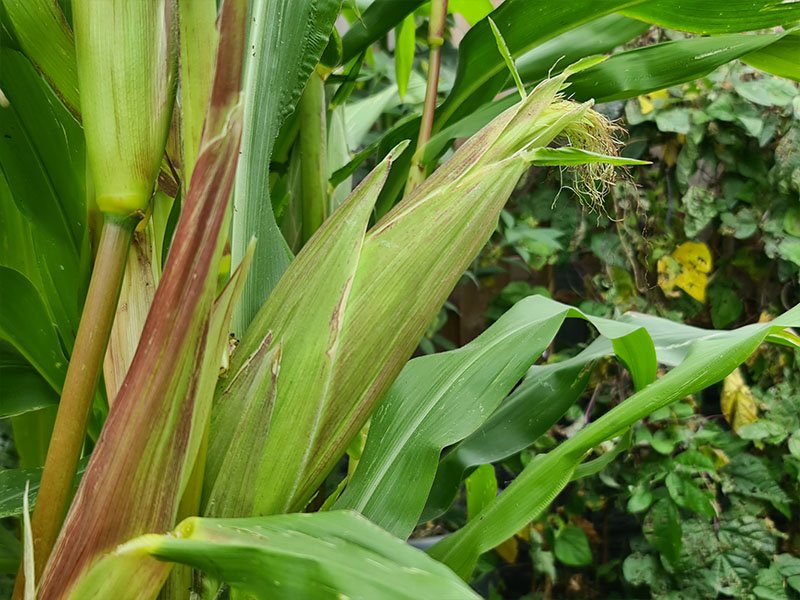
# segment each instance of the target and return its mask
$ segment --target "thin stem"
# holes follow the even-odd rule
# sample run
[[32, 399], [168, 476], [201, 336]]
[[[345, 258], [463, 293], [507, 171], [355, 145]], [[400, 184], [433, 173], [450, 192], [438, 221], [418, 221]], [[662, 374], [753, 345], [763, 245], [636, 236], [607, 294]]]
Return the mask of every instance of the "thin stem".
[[[106, 217], [102, 230], [99, 248], [60, 401], [52, 437], [46, 458], [36, 505], [33, 512], [32, 525], [36, 578], [40, 577], [54, 545], [64, 519], [72, 492], [75, 474], [83, 446], [88, 418], [114, 319], [129, 246], [137, 218], [118, 219]], [[15, 598], [21, 598], [24, 576], [20, 570], [16, 583]]]
[[438, 88], [441, 60], [441, 47], [444, 41], [444, 33], [446, 22], [448, 0], [432, 0], [428, 39], [429, 49], [429, 64], [422, 118], [416, 147], [405, 191], [406, 196], [425, 179], [425, 168], [422, 161], [422, 152], [432, 133], [435, 111], [438, 95]]
[[302, 242], [306, 243], [321, 225], [327, 216], [327, 186], [328, 182], [326, 140], [327, 131], [324, 81], [318, 72], [313, 71], [301, 97], [299, 105], [300, 117], [300, 127], [299, 138], [301, 158], [302, 192]]

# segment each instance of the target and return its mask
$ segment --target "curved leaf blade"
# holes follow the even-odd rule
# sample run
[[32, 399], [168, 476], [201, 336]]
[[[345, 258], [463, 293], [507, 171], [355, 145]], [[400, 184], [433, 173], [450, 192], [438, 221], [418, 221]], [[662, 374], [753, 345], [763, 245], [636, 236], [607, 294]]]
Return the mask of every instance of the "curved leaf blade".
[[[135, 570], [146, 556], [189, 565], [229, 584], [235, 591], [257, 600], [294, 600], [298, 598], [372, 600], [415, 600], [419, 598], [437, 598], [475, 600], [480, 598], [449, 569], [384, 531], [359, 515], [348, 510], [322, 513], [284, 515], [247, 519], [214, 519], [190, 518], [183, 521], [172, 534], [142, 536], [120, 546], [96, 565], [72, 597], [77, 598], [111, 597], [107, 584], [109, 571]], [[137, 590], [114, 590], [113, 597], [122, 600], [137, 598]]]
[[440, 454], [443, 448], [461, 441], [482, 426], [531, 365], [547, 347], [567, 317], [586, 319], [616, 341], [635, 338], [629, 348], [619, 343], [620, 353], [629, 359], [636, 380], [644, 386], [655, 378], [656, 368], [655, 353], [648, 335], [641, 328], [589, 316], [571, 307], [540, 296], [532, 296], [519, 302], [484, 333], [465, 347], [449, 352], [413, 359], [406, 367], [390, 389], [372, 420], [366, 446], [354, 476], [335, 506], [356, 510], [400, 537], [407, 537], [417, 522], [435, 477]]
[[800, 6], [795, 2], [786, 2], [782, 0], [680, 0], [660, 1], [656, 0], [621, 10], [623, 14], [663, 27], [699, 34], [720, 34], [753, 31], [792, 24], [800, 20]]
[[719, 66], [750, 53], [760, 50], [780, 40], [784, 34], [764, 34], [758, 35], [731, 34], [725, 35], [672, 41], [618, 53], [601, 63], [571, 76], [570, 92], [580, 99], [594, 98], [597, 102], [605, 102], [637, 96], [703, 77]]

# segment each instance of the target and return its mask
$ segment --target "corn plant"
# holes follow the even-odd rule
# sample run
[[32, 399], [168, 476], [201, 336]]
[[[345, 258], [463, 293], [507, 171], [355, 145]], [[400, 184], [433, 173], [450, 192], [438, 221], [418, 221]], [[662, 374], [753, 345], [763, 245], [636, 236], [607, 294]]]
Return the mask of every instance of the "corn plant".
[[[615, 126], [593, 109], [593, 101], [628, 97], [694, 78], [735, 57], [790, 78], [798, 73], [786, 56], [797, 45], [794, 32], [740, 33], [792, 24], [800, 18], [797, 4], [705, 0], [683, 15], [661, 1], [566, 2], [554, 7], [514, 0], [480, 16], [462, 43], [456, 80], [445, 102], [436, 105], [447, 1], [431, 1], [429, 73], [422, 109], [359, 154], [333, 166], [324, 147], [335, 145], [335, 105], [345, 103], [366, 49], [423, 3], [375, 0], [340, 38], [333, 23], [354, 10], [338, 1], [232, 0], [125, 0], [2, 0], [0, 163], [0, 299], [0, 416], [10, 419], [21, 468], [0, 472], [0, 517], [23, 515], [20, 538], [1, 536], [7, 571], [18, 572], [14, 598], [214, 598], [221, 588], [238, 598], [475, 598], [467, 583], [479, 555], [503, 542], [538, 514], [570, 480], [598, 470], [626, 449], [626, 430], [649, 413], [723, 379], [765, 341], [797, 346], [798, 307], [772, 321], [729, 332], [707, 332], [635, 314], [607, 321], [539, 297], [525, 298], [473, 343], [452, 352], [409, 360], [426, 329], [469, 264], [491, 235], [506, 201], [529, 166], [573, 168], [584, 203], [599, 212], [616, 167], [642, 164], [616, 155]], [[568, 441], [530, 463], [515, 482], [461, 529], [425, 553], [404, 543], [417, 522], [445, 511], [467, 473], [528, 446], [563, 414], [585, 385], [587, 364], [613, 353], [631, 373], [637, 392]], [[567, 317], [588, 320], [600, 333], [596, 342], [569, 362], [531, 368]], [[598, 57], [642, 32], [652, 23], [712, 35]], [[353, 191], [338, 192], [367, 157], [380, 159]], [[347, 453], [348, 473], [332, 492], [324, 485]], [[585, 463], [595, 448], [611, 440], [615, 449]], [[271, 156], [289, 161], [288, 173], [270, 167]], [[281, 193], [289, 207], [279, 212], [269, 197]], [[518, 92], [493, 101], [512, 79]], [[469, 138], [443, 161], [455, 138]], [[659, 363], [673, 368], [657, 378]]]

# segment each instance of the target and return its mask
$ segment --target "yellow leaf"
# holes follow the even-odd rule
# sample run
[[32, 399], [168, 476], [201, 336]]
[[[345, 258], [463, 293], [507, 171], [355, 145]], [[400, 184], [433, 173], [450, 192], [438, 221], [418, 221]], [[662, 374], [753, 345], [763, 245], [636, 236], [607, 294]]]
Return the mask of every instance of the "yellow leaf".
[[680, 151], [682, 144], [680, 140], [673, 138], [668, 141], [664, 146], [663, 157], [664, 162], [668, 167], [672, 167], [676, 164], [678, 155]]
[[512, 564], [516, 562], [518, 554], [518, 543], [516, 537], [512, 537], [507, 540], [496, 547], [495, 549], [499, 556], [507, 563]]
[[638, 98], [640, 109], [642, 115], [646, 115], [653, 111], [654, 105], [647, 95], [643, 95]]
[[659, 285], [668, 296], [675, 296], [674, 287], [681, 289], [693, 298], [701, 302], [705, 302], [708, 282], [708, 275], [712, 269], [713, 263], [709, 249], [706, 244], [698, 242], [684, 242], [672, 254], [661, 258], [658, 262]]
[[721, 403], [722, 412], [726, 420], [737, 433], [742, 426], [757, 421], [757, 406], [751, 390], [744, 381], [740, 370], [736, 368], [724, 381]]
[[726, 453], [722, 450], [717, 448], [712, 448], [711, 451], [713, 455], [714, 465], [719, 469], [725, 466], [730, 463], [730, 459]]
[[527, 524], [515, 534], [518, 538], [523, 540], [530, 543], [531, 537], [530, 532], [531, 528], [530, 524]]
[[664, 106], [669, 96], [667, 89], [661, 90], [648, 94], [643, 95], [638, 97], [639, 104], [642, 115], [646, 115], [653, 111], [656, 108], [660, 108]]

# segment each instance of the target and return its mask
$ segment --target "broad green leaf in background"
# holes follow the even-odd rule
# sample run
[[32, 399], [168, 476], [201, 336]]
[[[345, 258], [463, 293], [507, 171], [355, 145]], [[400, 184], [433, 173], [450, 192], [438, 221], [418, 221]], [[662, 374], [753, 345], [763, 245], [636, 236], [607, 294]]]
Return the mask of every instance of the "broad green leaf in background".
[[632, 40], [649, 29], [649, 24], [616, 14], [611, 14], [594, 20], [569, 30], [541, 44], [520, 56], [515, 63], [524, 81], [535, 82], [545, 77], [549, 72], [557, 73], [578, 60], [592, 55], [609, 53], [616, 48]]
[[764, 341], [788, 327], [800, 325], [800, 307], [796, 307], [771, 322], [747, 326], [730, 332], [722, 332], [693, 342], [683, 362], [650, 385], [639, 391], [550, 452], [534, 459], [514, 481], [478, 518], [431, 549], [432, 555], [450, 566], [463, 577], [469, 577], [480, 555], [508, 538], [542, 511], [568, 483], [575, 469], [583, 460], [587, 452], [602, 442], [620, 435], [623, 431], [654, 411], [721, 380], [746, 359]]
[[396, 81], [401, 99], [405, 97], [408, 84], [412, 69], [416, 45], [416, 37], [415, 39], [416, 26], [413, 13], [404, 19], [397, 30], [394, 58]]
[[357, 20], [342, 37], [343, 63], [347, 63], [369, 47], [372, 43], [387, 33], [394, 27], [399, 24], [418, 7], [424, 4], [426, 0], [375, 0], [368, 8], [359, 15]]
[[232, 258], [234, 266], [240, 262], [252, 237], [258, 238], [258, 244], [242, 299], [234, 319], [234, 331], [243, 332], [274, 287], [290, 260], [290, 253], [276, 223], [269, 197], [269, 162], [274, 142], [282, 123], [295, 106], [310, 74], [326, 46], [342, 0], [310, 0], [306, 2], [291, 0], [255, 0], [252, 4], [243, 84], [244, 122], [240, 164], [236, 176], [232, 238]]
[[[84, 185], [85, 173], [83, 133], [79, 125], [64, 107], [22, 54], [2, 47], [0, 51], [0, 87], [9, 100], [9, 107], [0, 107], [0, 165], [12, 198], [23, 218], [28, 221], [31, 233], [25, 253], [33, 253], [38, 265], [38, 278], [28, 273], [41, 292], [67, 349], [71, 349], [88, 274], [88, 257], [87, 214]], [[17, 237], [14, 243], [23, 243], [25, 239]], [[0, 264], [8, 264], [4, 257]]]
[[68, 108], [76, 115], [80, 112], [79, 93], [74, 41], [72, 32], [58, 4], [52, 0], [4, 0], [0, 15], [5, 15], [20, 47], [49, 82]]
[[493, 465], [484, 464], [477, 468], [465, 481], [465, 490], [467, 510], [467, 519], [470, 520], [479, 514], [483, 509], [487, 505], [496, 497], [498, 490], [498, 483]]
[[3, 383], [0, 392], [0, 419], [17, 416], [29, 412], [56, 405], [58, 403], [59, 395], [36, 370], [20, 357], [20, 361], [12, 363], [7, 362], [7, 357], [3, 354], [0, 358], [0, 379]]
[[[366, 446], [354, 476], [337, 503], [336, 507], [355, 509], [399, 537], [407, 537], [417, 522], [433, 482], [441, 450], [464, 439], [485, 422], [525, 372], [551, 342], [566, 317], [586, 318], [611, 339], [621, 355], [630, 362], [634, 377], [641, 387], [655, 379], [657, 365], [652, 343], [640, 328], [588, 316], [573, 308], [540, 296], [533, 296], [519, 302], [482, 335], [462, 349], [418, 358], [408, 364], [390, 389], [372, 420]], [[454, 413], [461, 415], [457, 420], [451, 419]]]
[[0, 574], [15, 574], [18, 568], [21, 555], [21, 544], [11, 531], [4, 527], [0, 529]]
[[5, 340], [36, 369], [55, 391], [60, 391], [66, 371], [67, 360], [61, 351], [57, 334], [46, 308], [33, 285], [20, 273], [6, 267], [0, 267], [0, 305], [4, 308], [0, 312], [0, 339]]
[[[587, 385], [591, 365], [599, 359], [616, 354], [624, 363], [636, 364], [635, 359], [639, 354], [639, 348], [654, 342], [658, 363], [673, 366], [682, 361], [691, 342], [700, 337], [713, 335], [717, 333], [662, 319], [629, 312], [619, 320], [631, 326], [631, 332], [621, 338], [610, 340], [601, 336], [575, 357], [554, 363], [534, 366], [528, 372], [525, 379], [488, 419], [470, 435], [447, 452], [440, 462], [421, 521], [429, 520], [445, 512], [454, 500], [463, 477], [475, 466], [500, 461], [530, 446], [540, 436], [546, 433], [581, 395]], [[634, 367], [632, 373], [640, 388], [650, 381], [637, 373], [639, 370]]]
[[23, 274], [35, 287], [43, 295], [42, 278], [39, 269], [39, 262], [31, 229], [31, 221], [21, 213], [14, 200], [3, 173], [0, 168], [0, 266], [8, 267]]
[[[110, 597], [105, 585], [110, 571], [133, 570], [144, 556], [190, 565], [230, 585], [234, 593], [239, 592], [254, 600], [295, 600], [299, 598], [341, 600], [416, 600], [423, 598], [478, 600], [478, 596], [448, 568], [382, 530], [359, 515], [348, 510], [311, 514], [296, 514], [244, 519], [185, 519], [171, 534], [142, 536], [120, 546], [97, 563], [73, 595], [71, 599]], [[121, 595], [114, 589], [114, 599], [149, 600], [150, 596], [143, 597], [130, 588]]]
[[[430, 520], [447, 510], [455, 497], [464, 474], [478, 465], [500, 461], [533, 444], [536, 439], [547, 432], [582, 394], [588, 381], [588, 366], [597, 360], [615, 354], [611, 340], [600, 337], [575, 357], [554, 363], [532, 367], [523, 382], [475, 432], [451, 449], [441, 460], [422, 520]], [[621, 321], [641, 328], [636, 335], [649, 335], [655, 346], [657, 359], [660, 364], [673, 367], [683, 361], [693, 341], [720, 333], [689, 326], [660, 318], [636, 313], [629, 313], [621, 317]], [[630, 352], [636, 352], [636, 336], [631, 336]], [[624, 353], [618, 356], [624, 360]]]
[[492, 12], [494, 8], [491, 0], [449, 0], [448, 5], [448, 12], [461, 14], [470, 25], [472, 26]]

